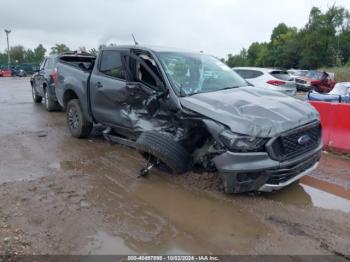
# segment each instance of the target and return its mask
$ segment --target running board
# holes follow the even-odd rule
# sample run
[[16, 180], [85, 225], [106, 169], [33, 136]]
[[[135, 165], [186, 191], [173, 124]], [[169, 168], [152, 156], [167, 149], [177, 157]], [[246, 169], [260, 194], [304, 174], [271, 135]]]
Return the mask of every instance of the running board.
[[112, 135], [107, 131], [106, 133], [104, 130], [103, 134], [104, 138], [108, 141], [110, 142], [119, 144], [127, 146], [132, 148], [136, 148], [136, 143], [134, 141], [124, 138], [117, 136]]

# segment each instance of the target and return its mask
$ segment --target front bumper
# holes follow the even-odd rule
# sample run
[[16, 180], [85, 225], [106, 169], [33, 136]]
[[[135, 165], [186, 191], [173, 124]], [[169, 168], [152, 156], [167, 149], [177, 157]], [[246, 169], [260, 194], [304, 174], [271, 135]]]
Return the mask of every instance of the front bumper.
[[306, 83], [307, 84], [297, 83], [296, 82], [296, 87], [298, 91], [307, 91], [311, 90], [311, 85]]
[[321, 155], [323, 145], [321, 143], [318, 147], [290, 160], [282, 161], [272, 160], [267, 152], [241, 153], [236, 153], [228, 151], [214, 158], [213, 161], [218, 171], [222, 175], [226, 193], [237, 193], [253, 191], [261, 191], [270, 192], [274, 190], [278, 190], [296, 181], [302, 177], [316, 169]]

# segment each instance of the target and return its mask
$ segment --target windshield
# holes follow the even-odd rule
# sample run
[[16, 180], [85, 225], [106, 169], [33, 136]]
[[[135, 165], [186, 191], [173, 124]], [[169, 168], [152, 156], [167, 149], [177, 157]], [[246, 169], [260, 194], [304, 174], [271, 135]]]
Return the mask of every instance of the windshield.
[[297, 76], [304, 76], [309, 72], [307, 71], [299, 70], [301, 71], [296, 71], [295, 74]]
[[219, 60], [209, 55], [188, 53], [166, 52], [159, 52], [158, 57], [175, 91], [182, 96], [186, 96], [198, 93], [202, 93], [216, 91], [224, 89], [248, 86], [248, 83], [230, 68]]
[[320, 80], [322, 76], [323, 73], [322, 72], [310, 70], [306, 75], [306, 77], [313, 79]]

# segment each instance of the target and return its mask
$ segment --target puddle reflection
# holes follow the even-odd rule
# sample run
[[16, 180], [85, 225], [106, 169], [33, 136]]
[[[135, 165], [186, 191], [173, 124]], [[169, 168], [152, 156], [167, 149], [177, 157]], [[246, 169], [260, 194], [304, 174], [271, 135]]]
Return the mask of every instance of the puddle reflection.
[[337, 210], [345, 212], [350, 212], [350, 191], [340, 186], [336, 185], [323, 181], [317, 179], [312, 177], [306, 176], [299, 183], [295, 183], [284, 189], [283, 190], [268, 194], [263, 194], [264, 197], [270, 199], [280, 202], [292, 205], [303, 207], [303, 206], [308, 207], [317, 207], [334, 210]]

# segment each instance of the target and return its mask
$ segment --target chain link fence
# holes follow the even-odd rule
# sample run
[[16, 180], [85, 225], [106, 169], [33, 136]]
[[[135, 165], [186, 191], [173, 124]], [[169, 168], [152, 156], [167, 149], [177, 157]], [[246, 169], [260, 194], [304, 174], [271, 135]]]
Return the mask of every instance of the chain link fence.
[[[32, 74], [39, 69], [40, 64], [32, 63], [23, 63], [21, 64], [11, 65], [11, 69], [22, 69], [28, 74]], [[8, 67], [8, 65], [6, 64], [0, 64], [0, 69], [7, 69]]]

